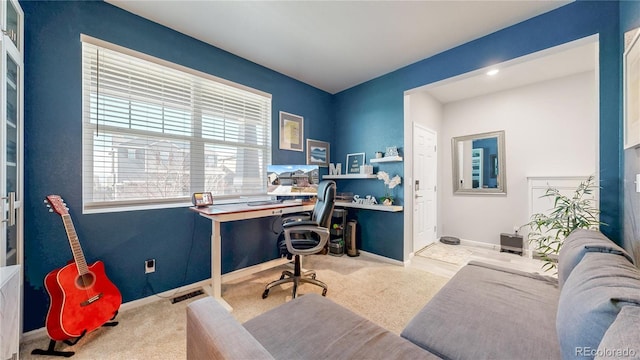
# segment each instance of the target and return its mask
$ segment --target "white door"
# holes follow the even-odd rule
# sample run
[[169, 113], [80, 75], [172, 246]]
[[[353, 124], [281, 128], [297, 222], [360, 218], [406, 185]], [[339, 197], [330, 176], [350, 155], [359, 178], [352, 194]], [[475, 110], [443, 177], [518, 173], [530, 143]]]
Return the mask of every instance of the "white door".
[[413, 129], [413, 166], [414, 186], [413, 243], [413, 248], [414, 252], [436, 241], [437, 205], [436, 201], [437, 197], [437, 155], [437, 134], [433, 131], [425, 127], [418, 124], [414, 124]]

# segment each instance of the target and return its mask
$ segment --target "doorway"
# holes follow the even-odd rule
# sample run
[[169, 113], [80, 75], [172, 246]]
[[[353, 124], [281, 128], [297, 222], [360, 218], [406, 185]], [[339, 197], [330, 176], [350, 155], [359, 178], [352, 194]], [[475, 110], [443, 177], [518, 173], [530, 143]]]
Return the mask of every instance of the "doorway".
[[[527, 201], [527, 183], [519, 180], [532, 176], [563, 176], [581, 174], [599, 174], [599, 106], [598, 36], [594, 35], [492, 66], [500, 69], [499, 75], [492, 77], [486, 73], [489, 68], [480, 69], [405, 91], [404, 124], [406, 152], [405, 176], [406, 180], [405, 195], [405, 260], [423, 247], [424, 239], [417, 229], [426, 229], [427, 225], [418, 223], [419, 209], [413, 209], [415, 180], [413, 171], [419, 171], [411, 153], [416, 146], [413, 131], [416, 123], [437, 133], [438, 140], [436, 210], [433, 216], [436, 222], [436, 238], [442, 235], [450, 235], [485, 246], [496, 246], [499, 233], [508, 232], [528, 220]], [[486, 132], [504, 129], [508, 134], [508, 154], [509, 194], [481, 198], [454, 194], [450, 141], [453, 137]], [[580, 155], [562, 166], [554, 166], [546, 161], [547, 157], [531, 152], [537, 140], [549, 138], [539, 120], [563, 124], [562, 131], [569, 131], [575, 137], [575, 128], [583, 130]], [[544, 150], [575, 156], [576, 150], [563, 147], [564, 141], [553, 141], [555, 147]], [[580, 123], [576, 128], [569, 120]], [[548, 104], [541, 108], [540, 103]]]
[[437, 171], [438, 167], [437, 156], [437, 133], [430, 129], [415, 122], [413, 125], [413, 191], [413, 247], [414, 253], [435, 241], [437, 232]]

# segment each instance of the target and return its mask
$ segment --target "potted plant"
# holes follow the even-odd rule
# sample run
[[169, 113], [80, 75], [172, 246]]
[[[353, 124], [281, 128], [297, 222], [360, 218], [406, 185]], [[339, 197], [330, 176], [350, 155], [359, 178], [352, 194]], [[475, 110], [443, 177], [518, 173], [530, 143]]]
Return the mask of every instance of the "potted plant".
[[601, 225], [606, 225], [598, 220], [599, 211], [594, 204], [594, 199], [590, 197], [595, 186], [591, 175], [587, 180], [581, 182], [571, 196], [564, 196], [557, 188], [549, 187], [542, 197], [548, 197], [553, 199], [553, 207], [548, 214], [537, 213], [531, 216], [531, 221], [523, 226], [529, 228], [528, 240], [535, 245], [535, 250], [544, 262], [543, 270], [548, 271], [557, 268], [557, 256], [561, 247], [563, 239], [576, 229], [580, 228], [587, 229], [597, 229]]
[[399, 175], [395, 175], [392, 179], [385, 171], [379, 171], [377, 174], [377, 178], [384, 181], [385, 187], [385, 195], [380, 198], [381, 203], [388, 206], [393, 204], [394, 197], [391, 194], [391, 190], [401, 183], [401, 179]]

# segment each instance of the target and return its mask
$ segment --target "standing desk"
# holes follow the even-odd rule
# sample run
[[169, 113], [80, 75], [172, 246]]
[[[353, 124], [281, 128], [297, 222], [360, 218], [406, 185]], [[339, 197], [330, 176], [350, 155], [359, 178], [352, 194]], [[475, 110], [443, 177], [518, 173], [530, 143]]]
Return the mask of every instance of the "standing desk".
[[[191, 207], [190, 209], [198, 213], [212, 222], [212, 229], [211, 240], [212, 244], [211, 253], [211, 288], [204, 290], [217, 300], [228, 309], [231, 310], [231, 306], [222, 298], [222, 292], [221, 285], [222, 279], [221, 258], [221, 241], [220, 224], [223, 222], [275, 216], [313, 210], [315, 204], [310, 202], [283, 202], [283, 203], [263, 205], [250, 205], [244, 203], [213, 205], [208, 207]], [[265, 269], [280, 265], [284, 262], [280, 258], [272, 261], [270, 266], [261, 266], [259, 270]]]

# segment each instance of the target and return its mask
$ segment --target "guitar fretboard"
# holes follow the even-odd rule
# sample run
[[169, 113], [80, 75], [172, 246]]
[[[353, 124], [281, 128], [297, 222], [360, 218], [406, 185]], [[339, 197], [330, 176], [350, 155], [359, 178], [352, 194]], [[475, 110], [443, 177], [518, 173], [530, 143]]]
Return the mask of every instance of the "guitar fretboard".
[[70, 215], [68, 214], [61, 215], [63, 222], [74, 258], [74, 260], [78, 269], [79, 275], [83, 275], [88, 273], [88, 267], [82, 250]]

